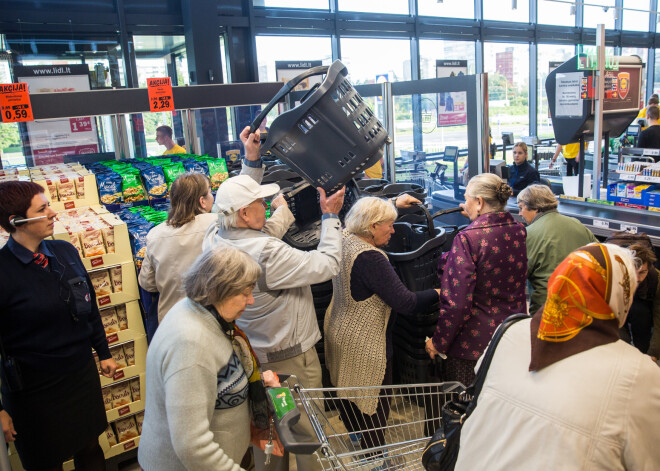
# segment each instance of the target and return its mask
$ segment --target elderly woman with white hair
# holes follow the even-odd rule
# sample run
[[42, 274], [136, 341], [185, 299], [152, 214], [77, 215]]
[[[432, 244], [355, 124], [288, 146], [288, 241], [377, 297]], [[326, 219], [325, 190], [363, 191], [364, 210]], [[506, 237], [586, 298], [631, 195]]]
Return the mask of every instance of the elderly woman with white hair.
[[[416, 292], [409, 291], [398, 277], [381, 247], [385, 246], [394, 232], [393, 224], [397, 216], [397, 210], [392, 202], [373, 197], [366, 197], [357, 201], [346, 216], [342, 245], [342, 265], [339, 273], [333, 280], [333, 299], [328, 309], [324, 322], [326, 362], [333, 385], [337, 387], [376, 386], [392, 384], [392, 311], [406, 315], [424, 309], [439, 301], [439, 290], [432, 289]], [[389, 400], [383, 396], [388, 388], [382, 388], [380, 397], [369, 397], [362, 399], [341, 400], [340, 415], [349, 432], [383, 427], [389, 414]], [[350, 436], [355, 440], [360, 440], [363, 449], [378, 447], [384, 444], [382, 429]], [[402, 195], [394, 201], [400, 207], [406, 207], [417, 200], [408, 195]], [[338, 391], [339, 398], [351, 393]]]
[[548, 186], [539, 184], [528, 186], [518, 194], [517, 199], [520, 215], [528, 225], [526, 241], [527, 253], [527, 277], [532, 288], [530, 303], [530, 313], [534, 314], [545, 302], [547, 291], [547, 284], [551, 274], [563, 259], [571, 252], [580, 247], [597, 241], [594, 235], [577, 219], [560, 214], [557, 210], [558, 203], [557, 198]]
[[660, 456], [657, 438], [660, 433], [660, 370], [651, 358], [619, 339], [619, 329], [625, 321], [637, 287], [641, 264], [629, 250], [611, 244], [590, 244], [569, 254], [554, 271], [549, 281], [547, 301], [531, 319], [518, 322], [508, 329], [497, 346], [474, 410], [462, 427], [456, 470], [514, 471], [536, 469], [561, 470], [657, 470]]
[[141, 467], [146, 471], [237, 471], [250, 442], [250, 417], [263, 426], [265, 399], [264, 384], [278, 386], [276, 377], [269, 370], [260, 375], [259, 365], [246, 337], [233, 323], [253, 301], [252, 290], [261, 273], [260, 266], [244, 252], [233, 248], [204, 251], [184, 276], [183, 285], [187, 297], [175, 304], [158, 328], [148, 351], [146, 371], [146, 410], [138, 456]]

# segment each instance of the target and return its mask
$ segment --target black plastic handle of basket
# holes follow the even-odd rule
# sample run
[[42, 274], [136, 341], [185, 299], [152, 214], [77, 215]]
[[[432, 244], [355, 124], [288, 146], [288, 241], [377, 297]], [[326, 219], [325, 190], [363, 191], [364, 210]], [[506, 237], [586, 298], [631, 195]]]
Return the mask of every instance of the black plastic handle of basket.
[[325, 74], [328, 70], [330, 66], [318, 66], [309, 69], [295, 77], [286, 83], [255, 119], [250, 126], [250, 133], [254, 133], [259, 127], [266, 116], [277, 103], [297, 85], [303, 80], [311, 76]]
[[460, 207], [452, 208], [439, 211], [431, 215], [427, 208], [422, 204], [414, 203], [422, 209], [427, 219], [427, 228], [430, 236], [433, 237], [435, 232], [435, 227], [433, 221], [436, 217], [464, 210]]

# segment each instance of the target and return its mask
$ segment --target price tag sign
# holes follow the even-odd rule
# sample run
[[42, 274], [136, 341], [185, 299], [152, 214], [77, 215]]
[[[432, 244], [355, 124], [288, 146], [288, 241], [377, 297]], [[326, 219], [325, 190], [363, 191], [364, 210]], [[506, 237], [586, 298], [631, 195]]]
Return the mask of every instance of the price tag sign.
[[171, 83], [171, 79], [168, 77], [163, 78], [148, 78], [147, 80], [150, 109], [151, 112], [174, 111], [173, 94]]
[[609, 229], [609, 221], [606, 220], [602, 220], [594, 219], [593, 222], [594, 227], [598, 227], [606, 229]]
[[621, 231], [631, 232], [629, 233], [637, 234], [638, 230], [638, 227], [633, 225], [620, 224]]
[[15, 83], [11, 84], [0, 84], [0, 111], [3, 123], [33, 121], [34, 119], [28, 91], [28, 87], [26, 83]]

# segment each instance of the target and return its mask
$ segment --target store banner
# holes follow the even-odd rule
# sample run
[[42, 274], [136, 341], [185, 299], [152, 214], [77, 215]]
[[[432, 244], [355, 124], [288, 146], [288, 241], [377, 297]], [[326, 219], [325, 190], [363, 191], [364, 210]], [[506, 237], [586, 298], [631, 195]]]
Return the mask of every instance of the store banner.
[[[63, 155], [99, 153], [98, 136], [94, 119], [90, 117], [76, 117], [78, 118], [33, 121], [26, 123], [29, 142], [31, 148], [34, 165], [45, 165], [63, 162]], [[44, 66], [13, 66], [14, 82], [26, 83], [31, 94], [69, 92], [90, 90], [89, 73], [88, 66], [83, 64], [74, 64], [70, 65]]]
[[[318, 60], [312, 61], [275, 61], [276, 71], [276, 80], [279, 82], [287, 82], [308, 69], [322, 65], [322, 61]], [[307, 78], [294, 88], [294, 91], [308, 90], [317, 83], [321, 84], [323, 75], [316, 75]]]
[[[438, 127], [463, 125], [467, 125], [467, 119], [466, 92], [444, 92], [438, 94]], [[436, 78], [443, 78], [467, 75], [468, 60], [436, 60]]]

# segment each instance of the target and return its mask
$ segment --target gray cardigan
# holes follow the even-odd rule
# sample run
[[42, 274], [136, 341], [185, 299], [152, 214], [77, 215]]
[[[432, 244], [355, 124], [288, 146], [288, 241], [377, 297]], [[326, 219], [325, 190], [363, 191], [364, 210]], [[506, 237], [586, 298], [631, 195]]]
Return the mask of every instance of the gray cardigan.
[[140, 464], [145, 471], [238, 471], [240, 462], [249, 445], [250, 437], [250, 417], [247, 398], [248, 379], [228, 337], [224, 333], [214, 315], [198, 304], [186, 298], [173, 306], [159, 327], [148, 350], [146, 372], [146, 408], [138, 456]]

